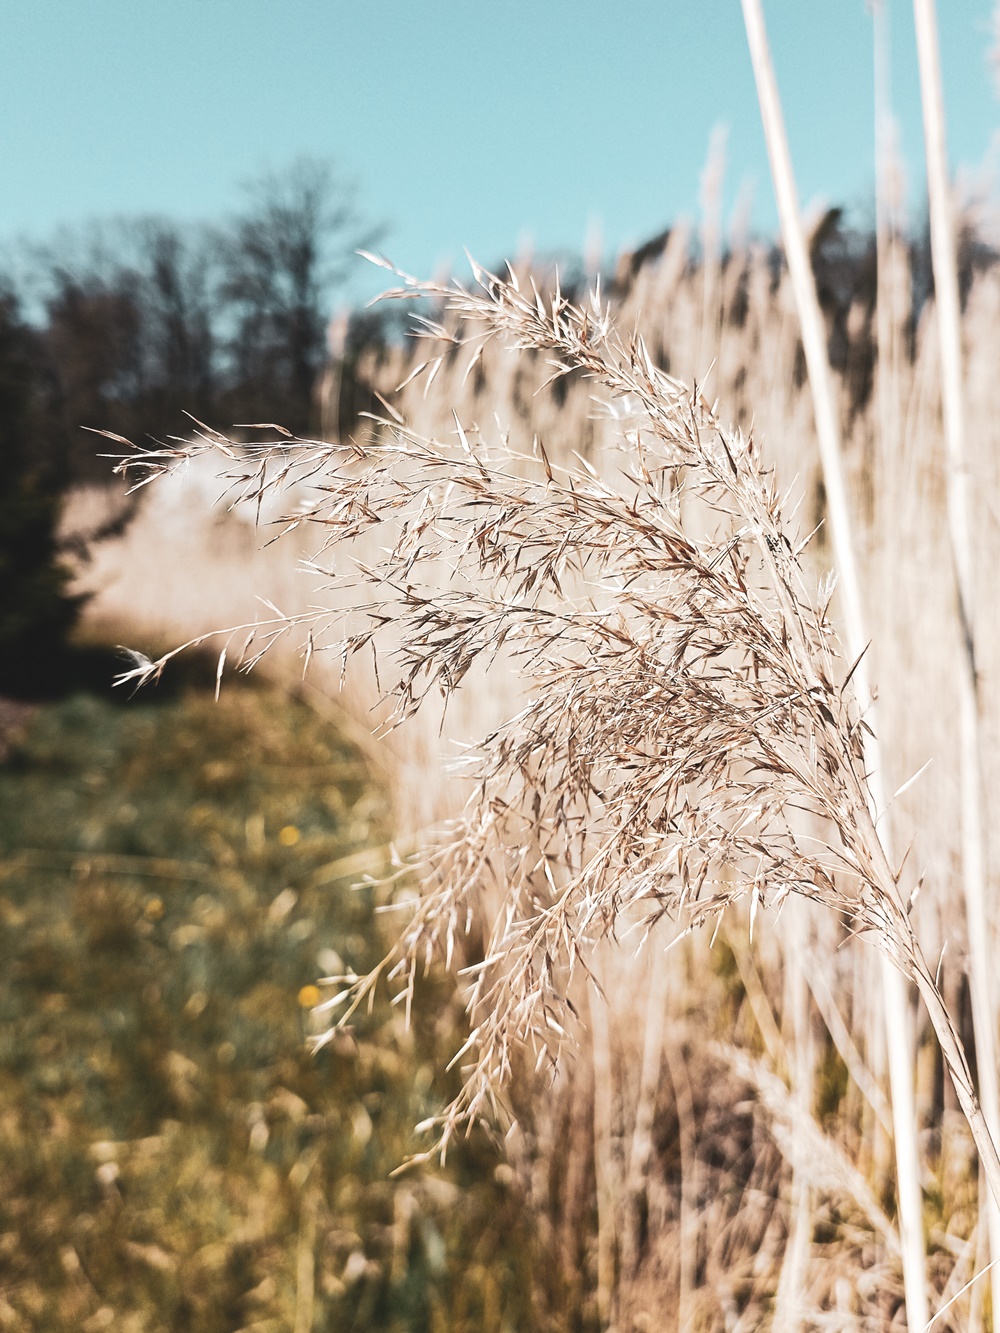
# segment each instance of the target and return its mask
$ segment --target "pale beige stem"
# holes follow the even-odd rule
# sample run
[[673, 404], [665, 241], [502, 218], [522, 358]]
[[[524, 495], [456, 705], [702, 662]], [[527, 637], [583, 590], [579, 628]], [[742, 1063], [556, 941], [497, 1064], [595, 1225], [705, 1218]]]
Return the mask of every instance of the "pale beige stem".
[[802, 1324], [803, 1296], [813, 1230], [812, 1213], [812, 1192], [808, 1175], [801, 1167], [809, 1156], [803, 1128], [811, 1122], [814, 1086], [814, 1059], [808, 990], [803, 962], [808, 953], [808, 923], [805, 903], [787, 904], [793, 909], [783, 915], [784, 936], [785, 993], [783, 1027], [791, 1027], [791, 1057], [788, 1062], [791, 1077], [792, 1097], [796, 1110], [791, 1132], [793, 1141], [790, 1239], [783, 1258], [775, 1302], [774, 1329], [780, 1333], [796, 1333]]
[[692, 1327], [692, 1306], [696, 1287], [697, 1259], [700, 1225], [698, 1202], [700, 1186], [694, 1101], [680, 1031], [668, 1032], [663, 1048], [674, 1093], [677, 1116], [681, 1167], [681, 1197], [680, 1201], [678, 1328]]
[[[899, 481], [895, 471], [899, 464], [901, 405], [900, 391], [901, 337], [906, 314], [898, 298], [898, 268], [900, 263], [899, 170], [895, 147], [895, 122], [891, 110], [886, 0], [876, 0], [873, 6], [874, 30], [876, 205], [876, 347], [877, 459], [880, 467], [875, 480], [875, 501], [879, 530], [890, 529], [882, 546], [887, 555], [897, 550], [900, 542], [891, 538], [899, 531], [898, 503], [889, 503], [889, 497], [895, 497]], [[892, 580], [888, 569], [882, 577], [887, 597]]]
[[[761, 0], [741, 0], [756, 81], [789, 271], [794, 289], [814, 407], [832, 540], [845, 619], [845, 639], [852, 659], [858, 659], [868, 644], [842, 458], [839, 426], [827, 356], [825, 330], [810, 265], [776, 82], [769, 54]], [[889, 1059], [907, 1319], [911, 1329], [923, 1328], [929, 1316], [919, 1161], [916, 1137], [912, 1048], [905, 983], [891, 963], [885, 959], [881, 966]], [[881, 756], [873, 734], [865, 734], [865, 768], [869, 775], [868, 794], [875, 818], [885, 810]], [[862, 659], [853, 677], [860, 706], [876, 736], [866, 662]], [[883, 820], [881, 836], [887, 860], [892, 861]]]
[[[973, 549], [968, 494], [968, 469], [966, 465], [960, 305], [951, 192], [947, 169], [944, 112], [934, 0], [914, 0], [927, 164], [932, 260], [940, 347], [943, 409], [947, 450], [947, 509], [962, 643], [960, 668], [961, 826], [963, 881], [969, 941], [970, 985], [982, 1111], [994, 1142], [1000, 1140], [1000, 1087], [997, 1082], [996, 1009], [991, 989], [990, 923], [987, 910], [981, 744], [977, 690], [974, 624]], [[986, 1201], [991, 1260], [1000, 1260], [1000, 1207], [995, 1199]], [[1000, 1263], [990, 1271], [994, 1324], [1000, 1315]]]
[[666, 956], [658, 949], [653, 952], [650, 963], [642, 1059], [638, 1097], [628, 1163], [626, 1189], [628, 1214], [623, 1236], [622, 1268], [630, 1276], [634, 1276], [641, 1262], [640, 1224], [653, 1150], [653, 1135], [657, 1091], [659, 1086], [670, 970]]
[[721, 282], [721, 200], [725, 169], [726, 130], [717, 125], [712, 133], [707, 160], [701, 176], [702, 232], [702, 306], [699, 324], [698, 350], [694, 373], [700, 383], [718, 356]]
[[590, 1025], [592, 1041], [594, 1084], [593, 1113], [594, 1148], [598, 1220], [598, 1280], [597, 1299], [601, 1328], [610, 1328], [614, 1321], [616, 1286], [615, 1280], [616, 1230], [616, 1185], [612, 1145], [613, 1123], [613, 1098], [611, 1048], [607, 1001], [592, 985], [589, 990]]
[[[983, 1225], [984, 1217], [981, 1209], [973, 1235], [975, 1241], [973, 1263], [973, 1274], [987, 1275], [993, 1270], [986, 1267], [989, 1263], [989, 1241], [988, 1228]], [[974, 1286], [969, 1286], [969, 1298], [968, 1333], [984, 1333], [985, 1323], [985, 1292], [975, 1292]], [[977, 1183], [980, 1199], [989, 1194], [981, 1163], [977, 1175]], [[975, 1275], [971, 1281], [975, 1283]]]
[[1000, 1205], [1000, 1158], [973, 1084], [971, 1073], [959, 1038], [943, 1000], [926, 967], [922, 965], [916, 970], [916, 981], [947, 1063], [961, 1108], [972, 1132], [993, 1199]]

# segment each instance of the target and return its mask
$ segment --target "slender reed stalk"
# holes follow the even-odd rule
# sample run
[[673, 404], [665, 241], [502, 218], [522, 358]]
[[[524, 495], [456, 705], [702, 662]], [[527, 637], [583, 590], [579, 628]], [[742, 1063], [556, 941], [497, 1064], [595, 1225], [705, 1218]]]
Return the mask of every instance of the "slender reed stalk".
[[315, 1189], [303, 1190], [300, 1208], [301, 1216], [297, 1250], [295, 1312], [294, 1333], [311, 1333], [314, 1321], [315, 1293], [315, 1256], [318, 1198]]
[[657, 1092], [659, 1088], [666, 1022], [670, 971], [664, 959], [656, 957], [649, 969], [638, 1093], [633, 1128], [626, 1166], [625, 1203], [626, 1217], [623, 1229], [622, 1266], [633, 1274], [638, 1270], [641, 1258], [640, 1231], [641, 1216], [648, 1211], [647, 1191], [654, 1152], [653, 1143]]
[[725, 171], [726, 145], [726, 131], [717, 125], [712, 134], [707, 159], [701, 175], [702, 243], [702, 303], [698, 332], [698, 358], [696, 373], [699, 377], [705, 376], [711, 363], [717, 358], [720, 338], [722, 271], [722, 229], [721, 225], [722, 193]]
[[612, 1059], [608, 1009], [604, 996], [592, 985], [588, 990], [590, 1026], [593, 1052], [594, 1089], [593, 1100], [593, 1132], [597, 1202], [597, 1300], [602, 1328], [614, 1327], [616, 1283], [615, 1271], [618, 1246], [616, 1208], [617, 1184], [613, 1152], [614, 1119]]
[[910, 314], [901, 279], [906, 262], [902, 237], [902, 170], [898, 153], [898, 132], [893, 114], [889, 64], [887, 0], [875, 0], [873, 7], [873, 37], [875, 109], [876, 296], [876, 427], [881, 470], [874, 483], [880, 528], [891, 524], [891, 535], [885, 545], [887, 552], [897, 549], [899, 541], [898, 488], [904, 482], [899, 473], [902, 429], [902, 382], [906, 357], [904, 348], [905, 324]]
[[[805, 918], [803, 904], [796, 903], [789, 906], [800, 909], [784, 917], [785, 1017], [786, 1041], [793, 1099], [797, 1108], [792, 1127], [792, 1137], [798, 1139], [812, 1115], [814, 1091], [814, 1063], [808, 992], [803, 962], [808, 953], [808, 922]], [[812, 1193], [808, 1176], [801, 1165], [809, 1157], [805, 1145], [797, 1142], [791, 1155], [792, 1165], [790, 1236], [784, 1255], [776, 1297], [775, 1330], [796, 1330], [800, 1327], [804, 1288], [813, 1230]]]
[[701, 1186], [698, 1153], [698, 1138], [693, 1095], [683, 1046], [670, 1033], [665, 1041], [664, 1050], [669, 1076], [673, 1088], [678, 1124], [678, 1141], [681, 1172], [678, 1261], [678, 1328], [692, 1327], [691, 1312], [694, 1300], [700, 1223], [698, 1201]]
[[[886, 859], [891, 862], [881, 756], [864, 654], [868, 643], [843, 466], [839, 424], [826, 351], [825, 329], [809, 261], [775, 76], [773, 72], [760, 0], [741, 0], [756, 81], [789, 270], [795, 294], [815, 412], [831, 532], [845, 615], [846, 641], [852, 657], [861, 658], [855, 680], [862, 711], [869, 723], [864, 745], [873, 818], [877, 825], [881, 818], [880, 835]], [[883, 961], [882, 976], [889, 1062], [907, 1314], [910, 1329], [924, 1328], [929, 1316], [913, 1079], [913, 1043], [907, 1019], [907, 999], [902, 976]]]
[[[998, 1083], [995, 998], [990, 981], [996, 964], [990, 946], [990, 925], [986, 902], [986, 868], [981, 745], [975, 641], [973, 548], [965, 448], [961, 324], [952, 200], [947, 168], [944, 111], [934, 0], [914, 0], [926, 152], [936, 313], [939, 331], [943, 407], [947, 450], [947, 508], [961, 642], [959, 674], [961, 786], [961, 832], [963, 883], [969, 939], [969, 969], [980, 1094], [985, 1117], [995, 1140], [1000, 1141], [1000, 1087]], [[990, 1240], [991, 1282], [994, 1324], [1000, 1314], [1000, 1204], [989, 1196], [984, 1200]]]

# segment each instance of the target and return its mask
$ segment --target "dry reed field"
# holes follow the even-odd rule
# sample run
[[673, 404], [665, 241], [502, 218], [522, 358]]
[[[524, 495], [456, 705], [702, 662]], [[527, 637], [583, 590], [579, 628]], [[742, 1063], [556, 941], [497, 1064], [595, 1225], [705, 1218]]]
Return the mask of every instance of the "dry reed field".
[[[799, 292], [774, 251], [734, 235], [722, 246], [718, 157], [709, 166], [700, 235], [679, 224], [648, 255], [623, 256], [606, 301], [582, 290], [566, 300], [553, 273], [522, 262], [504, 280], [476, 269], [472, 288], [403, 282], [403, 295], [421, 297], [422, 337], [364, 358], [358, 372], [386, 406], [329, 445], [266, 433], [235, 443], [207, 428], [186, 443], [127, 453], [126, 470], [151, 486], [128, 534], [99, 548], [86, 574], [92, 632], [112, 626], [137, 649], [241, 626], [215, 642], [221, 675], [241, 663], [297, 680], [349, 727], [387, 774], [401, 857], [381, 893], [400, 914], [396, 952], [370, 978], [328, 978], [320, 1010], [338, 1022], [379, 983], [409, 1005], [413, 980], [428, 957], [458, 968], [472, 1028], [461, 1093], [428, 1130], [429, 1156], [478, 1114], [504, 1132], [507, 1157], [563, 1288], [549, 1327], [728, 1329], [986, 1329], [991, 1320], [991, 1183], [998, 1184], [973, 957], [995, 940], [999, 830], [984, 820], [985, 926], [970, 930], [966, 674], [974, 608], [976, 762], [986, 810], [1000, 778], [1000, 625], [989, 579], [1000, 558], [995, 352], [1000, 336], [1000, 264], [970, 269], [960, 325], [969, 565], [956, 584], [948, 346], [938, 298], [928, 297], [897, 211], [879, 223], [877, 288], [826, 308], [825, 338], [861, 594], [851, 609]], [[900, 1058], [914, 1103], [913, 1170], [900, 1158]], [[896, 1045], [884, 1013], [893, 1002], [880, 957], [906, 978]], [[97, 496], [81, 491], [67, 521], [84, 526]], [[868, 627], [862, 660], [851, 650], [854, 611]], [[161, 658], [128, 673], [138, 682], [171, 667]]]
[[[728, 911], [712, 946], [697, 934], [664, 955], [661, 925], [640, 948], [634, 931], [618, 949], [599, 945], [593, 966], [605, 999], [581, 987], [591, 1029], [550, 1097], [533, 1097], [515, 1081], [513, 1100], [523, 1102], [510, 1154], [560, 1256], [584, 1293], [596, 1276], [599, 1301], [621, 1321], [663, 1317], [674, 1306], [685, 1325], [711, 1327], [729, 1315], [754, 1328], [793, 1280], [807, 1309], [840, 1311], [842, 1327], [888, 1325], [901, 1300], [880, 1000], [870, 954], [827, 915], [790, 901], [771, 930], [764, 906], [750, 943], [748, 912]], [[940, 983], [954, 1013], [963, 1014], [965, 932], [956, 888], [954, 645], [937, 629], [949, 616], [933, 327], [929, 306], [915, 332], [913, 355], [899, 359], [893, 393], [913, 411], [913, 424], [889, 450], [878, 427], [879, 393], [857, 407], [845, 378], [840, 385], [855, 508], [863, 520], [865, 584], [876, 624], [881, 736], [894, 791], [933, 756], [935, 761], [892, 807], [901, 845], [921, 831], [900, 883], [907, 897], [923, 881], [911, 914], [926, 957], [941, 961]], [[755, 401], [754, 431], [778, 477], [801, 501], [796, 522], [804, 537], [821, 517], [816, 452], [785, 274], [774, 274], [763, 250], [733, 251], [715, 274], [688, 258], [689, 237], [681, 229], [616, 303], [615, 321], [630, 328], [640, 308], [651, 357], [680, 378], [713, 346], [715, 365], [707, 389], [749, 427]], [[103, 548], [90, 577], [100, 588], [89, 614], [156, 640], [253, 618], [258, 594], [289, 614], [308, 614], [318, 579], [295, 565], [312, 548], [298, 530], [265, 549], [245, 515], [210, 516], [203, 507], [204, 458], [184, 476], [157, 483], [123, 546]], [[583, 376], [545, 389], [545, 363], [487, 342], [475, 368], [445, 339], [434, 381], [412, 384], [391, 402], [414, 430], [448, 441], [448, 411], [471, 423], [494, 413], [529, 460], [536, 430], [554, 466], [580, 451], [601, 477], [622, 468], [615, 418], [599, 412]], [[972, 1143], [946, 1080], [927, 1020], [915, 1009], [917, 1091], [931, 1276], [939, 1295], [952, 1295], [972, 1274], [979, 1244]], [[456, 691], [441, 740], [420, 713], [390, 736], [398, 818], [412, 829], [461, 805], [461, 781], [444, 777], [440, 764], [508, 714], [518, 695], [515, 674], [501, 665]], [[964, 321], [970, 349], [991, 343], [999, 276], [990, 270], [976, 278]], [[976, 443], [989, 439], [984, 369], [971, 357], [968, 380]], [[349, 672], [346, 700], [360, 724], [376, 693], [363, 671]], [[386, 392], [414, 369], [403, 350], [370, 372]], [[335, 692], [341, 668], [317, 649], [309, 675], [316, 689]], [[814, 588], [830, 558], [820, 536], [808, 556]], [[993, 546], [988, 489], [983, 486], [981, 560]], [[597, 1204], [596, 1266], [582, 1259]], [[967, 1326], [968, 1295], [941, 1320]], [[980, 624], [985, 675], [996, 636]], [[371, 426], [371, 444], [384, 458], [386, 428]], [[435, 761], [441, 775], [430, 793], [425, 773]], [[885, 477], [893, 478], [894, 504], [884, 503]], [[855, 310], [851, 322], [864, 331], [865, 312]], [[974, 465], [985, 478], [990, 449]], [[677, 726], [663, 700], [663, 726]], [[498, 540], [497, 559], [516, 547]]]

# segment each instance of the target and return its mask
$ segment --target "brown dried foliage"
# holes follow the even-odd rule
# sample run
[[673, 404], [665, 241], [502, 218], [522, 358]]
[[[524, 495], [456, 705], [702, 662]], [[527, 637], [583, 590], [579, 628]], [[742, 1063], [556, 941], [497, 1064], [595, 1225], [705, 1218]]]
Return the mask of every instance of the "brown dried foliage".
[[[553, 377], [584, 376], [619, 428], [620, 469], [612, 481], [586, 463], [553, 467], [540, 440], [529, 458], [456, 421], [453, 441], [432, 441], [386, 419], [366, 443], [333, 445], [281, 436], [239, 446], [206, 427], [192, 441], [129, 451], [117, 466], [143, 485], [206, 450], [224, 455], [233, 503], [259, 506], [267, 493], [292, 487], [301, 499], [277, 533], [309, 523], [324, 534], [315, 565], [351, 612], [325, 608], [248, 625], [237, 665], [249, 668], [277, 638], [298, 630], [305, 654], [375, 652], [383, 674], [391, 666], [389, 726], [405, 720], [431, 694], [452, 695], [475, 662], [513, 664], [526, 688], [524, 709], [490, 734], [462, 768], [476, 783], [464, 811], [399, 878], [420, 874], [422, 894], [391, 955], [368, 978], [349, 977], [329, 1009], [343, 1024], [386, 973], [408, 1006], [417, 970], [438, 952], [450, 961], [488, 916], [483, 955], [466, 970], [471, 1031], [464, 1091], [438, 1127], [442, 1147], [461, 1123], [494, 1107], [520, 1049], [533, 1049], [539, 1067], [555, 1059], [573, 1009], [570, 991], [594, 941], [669, 915], [692, 929], [748, 896], [752, 915], [796, 892], [833, 910], [871, 938], [922, 991], [962, 1094], [972, 1097], [971, 1078], [877, 836], [861, 759], [860, 718], [828, 614], [832, 583], [811, 588], [783, 501], [750, 436], [726, 430], [704, 398], [657, 369], [641, 338], [622, 338], [597, 294], [581, 308], [476, 268], [476, 290], [406, 281], [397, 294], [439, 302], [445, 324], [423, 320], [427, 336], [466, 348], [471, 371], [489, 340], [546, 354]], [[326, 556], [375, 531], [386, 533], [384, 553], [376, 563], [330, 566]], [[137, 685], [159, 675], [173, 652], [121, 677]], [[411, 375], [434, 376], [439, 357]]]

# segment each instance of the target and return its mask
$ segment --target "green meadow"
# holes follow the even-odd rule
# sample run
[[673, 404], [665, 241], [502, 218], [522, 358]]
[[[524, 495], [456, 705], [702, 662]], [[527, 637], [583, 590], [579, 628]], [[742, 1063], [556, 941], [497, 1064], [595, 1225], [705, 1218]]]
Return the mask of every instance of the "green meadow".
[[425, 1144], [413, 1129], [448, 1100], [448, 1055], [462, 1043], [461, 1013], [450, 981], [433, 974], [410, 1031], [385, 997], [318, 1055], [308, 1050], [312, 1004], [333, 990], [316, 983], [326, 973], [371, 967], [385, 949], [374, 887], [353, 887], [388, 867], [389, 809], [360, 756], [306, 706], [271, 689], [232, 686], [215, 702], [210, 690], [190, 688], [160, 701], [152, 690], [124, 703], [85, 694], [37, 708], [11, 741], [0, 774], [0, 1114], [0, 1329], [169, 1330], [525, 1329], [536, 1326], [530, 1308], [532, 1246], [510, 1172], [484, 1134], [475, 1134], [448, 1157], [447, 1168], [390, 1173]]

